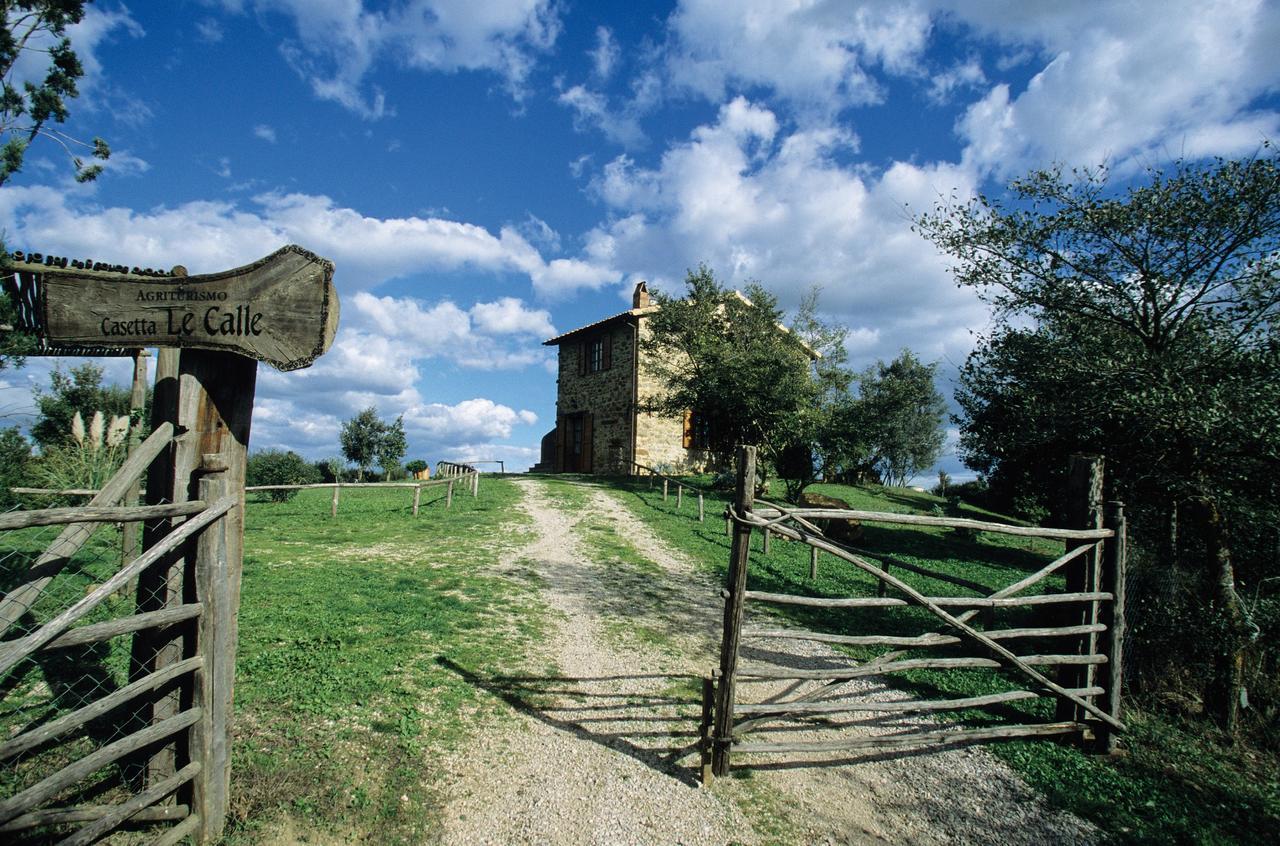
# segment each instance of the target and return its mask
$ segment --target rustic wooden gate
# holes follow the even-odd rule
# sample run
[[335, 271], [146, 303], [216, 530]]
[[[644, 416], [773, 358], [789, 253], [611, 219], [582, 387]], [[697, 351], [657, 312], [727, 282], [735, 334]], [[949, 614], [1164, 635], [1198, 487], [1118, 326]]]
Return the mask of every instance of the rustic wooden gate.
[[[1101, 503], [1101, 459], [1073, 458], [1072, 475], [1078, 493], [1077, 528], [1032, 528], [952, 518], [844, 510], [782, 507], [754, 499], [755, 448], [739, 450], [738, 488], [730, 514], [734, 527], [719, 671], [704, 687], [702, 780], [728, 773], [731, 753], [885, 753], [1006, 739], [1068, 735], [1107, 751], [1114, 749], [1114, 733], [1124, 729], [1119, 715], [1122, 667], [1125, 520], [1120, 503]], [[1035, 572], [985, 596], [928, 596], [891, 573], [896, 566], [972, 589], [975, 584], [878, 553], [873, 556], [828, 539], [813, 520], [853, 518], [862, 522], [938, 526], [1064, 541], [1068, 551]], [[877, 596], [821, 597], [761, 592], [747, 589], [749, 546], [753, 529], [809, 545], [815, 564], [821, 552], [876, 578]], [[744, 629], [744, 608], [748, 602], [826, 609], [923, 609], [938, 623], [937, 630], [910, 635], [828, 633], [781, 627]], [[886, 699], [850, 689], [859, 680], [908, 671], [989, 668], [1022, 682], [1021, 686], [983, 695], [936, 699]], [[793, 640], [821, 641], [843, 649], [886, 650], [863, 660], [832, 659], [822, 669], [804, 669], [777, 661], [739, 662], [744, 643], [768, 643], [770, 653]], [[1046, 696], [1056, 703], [1052, 721], [1001, 724], [978, 728], [941, 725], [926, 718], [949, 712], [993, 709]], [[847, 726], [829, 722], [839, 716], [878, 713], [890, 717], [917, 716], [889, 733], [851, 736]], [[790, 684], [762, 701], [740, 701], [739, 686], [765, 680]], [[1000, 625], [1002, 612], [1032, 608], [1048, 616], [1032, 625]], [[765, 731], [819, 735], [815, 740], [759, 739]], [[1050, 590], [1045, 581], [1056, 572], [1066, 579], [1063, 590]], [[1050, 654], [1031, 654], [1025, 646], [1057, 645]]]
[[[230, 736], [243, 536], [244, 477], [258, 359], [285, 371], [307, 366], [330, 346], [336, 329], [338, 312], [332, 264], [298, 247], [287, 247], [252, 265], [206, 276], [106, 268], [92, 262], [23, 255], [1, 281], [19, 307], [19, 327], [38, 335], [38, 355], [92, 355], [144, 344], [160, 346], [150, 435], [87, 506], [0, 514], [0, 529], [20, 534], [39, 526], [66, 525], [52, 545], [27, 560], [10, 558], [0, 610], [0, 840], [90, 844], [126, 826], [143, 826], [156, 844], [216, 841], [222, 834], [230, 788]], [[128, 554], [114, 572], [103, 572], [101, 555], [91, 568], [79, 553], [102, 523], [145, 524], [143, 554]], [[146, 506], [121, 505], [146, 473]], [[81, 596], [58, 587], [88, 573], [93, 579]]]

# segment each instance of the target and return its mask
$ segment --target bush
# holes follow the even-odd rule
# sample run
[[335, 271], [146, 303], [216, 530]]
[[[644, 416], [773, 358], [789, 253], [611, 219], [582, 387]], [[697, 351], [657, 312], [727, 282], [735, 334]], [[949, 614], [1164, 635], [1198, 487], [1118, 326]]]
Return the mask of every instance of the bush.
[[[318, 469], [293, 451], [263, 450], [251, 456], [248, 461], [246, 471], [246, 486], [273, 485], [290, 485], [313, 484], [322, 482], [322, 474]], [[293, 498], [298, 491], [292, 490], [274, 490], [267, 492], [273, 501], [284, 502]]]
[[410, 475], [414, 475], [428, 468], [429, 464], [425, 461], [420, 459], [416, 459], [405, 464], [404, 468]]

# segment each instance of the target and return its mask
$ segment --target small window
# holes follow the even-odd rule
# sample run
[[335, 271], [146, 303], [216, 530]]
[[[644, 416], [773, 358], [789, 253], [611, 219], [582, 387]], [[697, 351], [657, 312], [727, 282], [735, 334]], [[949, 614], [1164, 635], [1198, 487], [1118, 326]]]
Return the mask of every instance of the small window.
[[612, 364], [611, 335], [605, 334], [588, 340], [582, 344], [580, 352], [580, 373], [584, 374], [600, 372], [611, 369]]
[[683, 440], [683, 447], [689, 449], [708, 450], [713, 446], [714, 429], [711, 418], [702, 412], [690, 411], [685, 413]]

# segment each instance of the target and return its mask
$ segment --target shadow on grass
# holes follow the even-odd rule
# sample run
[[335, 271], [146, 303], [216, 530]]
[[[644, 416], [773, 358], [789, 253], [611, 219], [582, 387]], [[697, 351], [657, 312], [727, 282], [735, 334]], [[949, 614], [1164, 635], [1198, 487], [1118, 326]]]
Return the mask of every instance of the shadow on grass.
[[[585, 677], [553, 676], [485, 676], [464, 667], [445, 656], [436, 656], [436, 663], [475, 687], [490, 693], [517, 711], [555, 729], [629, 756], [650, 768], [692, 787], [698, 784], [692, 769], [678, 761], [697, 751], [697, 733], [701, 701], [696, 693], [677, 695], [652, 690], [656, 682], [691, 683], [694, 677], [687, 674], [637, 674]], [[582, 687], [608, 683], [609, 690], [595, 691]]]

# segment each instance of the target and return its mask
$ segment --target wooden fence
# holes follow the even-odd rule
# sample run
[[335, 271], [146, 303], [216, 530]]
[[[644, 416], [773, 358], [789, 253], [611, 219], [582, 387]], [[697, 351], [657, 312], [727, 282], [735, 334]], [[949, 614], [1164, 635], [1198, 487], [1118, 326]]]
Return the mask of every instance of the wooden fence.
[[[0, 799], [0, 837], [11, 840], [21, 836], [57, 837], [62, 844], [90, 844], [125, 825], [145, 828], [155, 844], [174, 844], [191, 835], [206, 843], [218, 837], [226, 813], [230, 774], [229, 729], [238, 589], [237, 559], [228, 556], [228, 523], [240, 510], [241, 495], [228, 485], [225, 462], [207, 455], [194, 500], [136, 507], [119, 505], [150, 465], [173, 445], [174, 425], [164, 422], [133, 454], [87, 506], [15, 512], [0, 516], [0, 531], [13, 532], [40, 526], [65, 526], [57, 538], [20, 570], [20, 579], [0, 603], [0, 678], [4, 691], [0, 719], [0, 779], [12, 792]], [[149, 548], [86, 590], [58, 591], [59, 580], [73, 577], [83, 564], [76, 557], [102, 523], [148, 523]], [[148, 597], [123, 616], [112, 616], [131, 586], [170, 582], [175, 576], [185, 585], [174, 602]], [[68, 695], [90, 682], [88, 695]], [[47, 600], [66, 599], [64, 608]]]
[[[703, 781], [729, 773], [731, 753], [885, 753], [1005, 739], [1067, 735], [1113, 752], [1120, 721], [1124, 624], [1125, 522], [1122, 504], [1101, 502], [1101, 460], [1076, 456], [1071, 467], [1075, 528], [1033, 528], [962, 519], [836, 509], [786, 508], [754, 499], [755, 448], [739, 450], [737, 490], [731, 512], [733, 535], [719, 670], [705, 683], [701, 740]], [[1067, 542], [1066, 552], [1023, 578], [998, 590], [889, 556], [858, 551], [827, 538], [813, 520], [854, 519], [865, 522], [954, 528]], [[817, 597], [748, 590], [749, 545], [753, 529], [801, 542], [875, 578], [878, 596]], [[815, 609], [923, 609], [940, 626], [907, 636], [876, 631], [849, 634], [776, 627], [743, 628], [747, 602]], [[1022, 686], [988, 694], [954, 698], [886, 700], [859, 692], [855, 681], [907, 671], [988, 668], [1020, 681]], [[1044, 697], [1057, 703], [1053, 720], [967, 728], [919, 720], [952, 711], [983, 709], [998, 714], [1006, 705]], [[887, 650], [864, 661], [833, 657], [818, 669], [797, 668], [798, 661], [777, 660], [787, 641], [815, 641], [839, 647]], [[915, 722], [890, 733], [853, 736], [833, 719], [878, 713], [891, 720], [914, 714]], [[893, 565], [984, 594], [977, 596], [930, 596], [889, 572]], [[739, 684], [786, 683], [786, 689], [761, 701], [739, 701]], [[739, 664], [744, 642], [766, 644], [758, 653], [776, 660]], [[815, 739], [762, 740], [754, 736], [767, 731], [821, 735]], [[1045, 583], [1053, 573], [1065, 577], [1065, 589], [1052, 592]], [[1048, 655], [1024, 651], [1052, 643]], [[1011, 613], [1021, 614], [1023, 623], [998, 619]], [[1027, 614], [1041, 616], [1026, 625]]]
[[389, 483], [385, 482], [359, 483], [321, 483], [297, 485], [272, 485], [250, 486], [245, 488], [246, 493], [282, 490], [331, 489], [332, 493], [330, 512], [330, 517], [336, 517], [338, 513], [342, 489], [365, 489], [369, 488], [384, 489], [404, 488], [413, 490], [412, 509], [413, 516], [418, 516], [420, 510], [422, 489], [440, 486], [446, 487], [445, 508], [451, 508], [454, 496], [455, 485], [460, 485], [470, 492], [473, 497], [478, 496], [480, 475], [479, 471], [473, 470], [431, 481]]
[[642, 471], [639, 475], [645, 475], [649, 480], [650, 487], [655, 479], [662, 479], [663, 501], [668, 501], [670, 487], [674, 484], [676, 491], [676, 509], [680, 510], [683, 503], [683, 491], [687, 489], [691, 491], [696, 495], [697, 507], [697, 519], [702, 523], [705, 519], [704, 491], [700, 488], [675, 478], [665, 475], [654, 469], [637, 462], [632, 462], [632, 468]]

